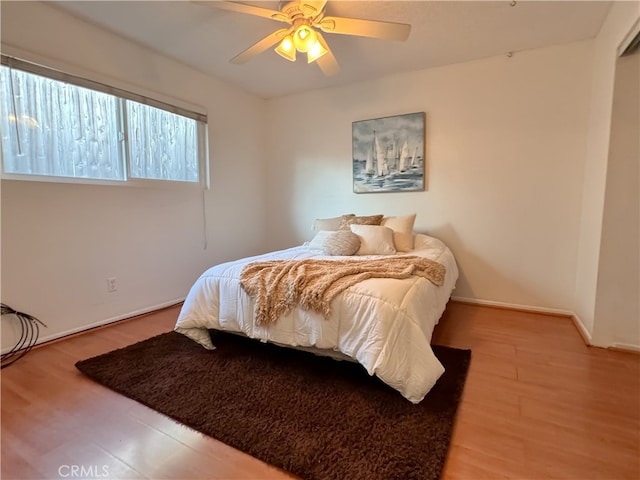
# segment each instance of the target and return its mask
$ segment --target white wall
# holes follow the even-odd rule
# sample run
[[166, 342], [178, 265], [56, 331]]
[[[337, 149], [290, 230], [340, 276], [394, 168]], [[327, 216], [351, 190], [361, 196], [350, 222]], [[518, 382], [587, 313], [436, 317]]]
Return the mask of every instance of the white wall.
[[[173, 302], [184, 297], [193, 281], [208, 266], [217, 262], [256, 253], [264, 249], [262, 235], [265, 229], [263, 168], [265, 101], [69, 15], [45, 3], [2, 2], [2, 51], [79, 75], [209, 112], [211, 190], [205, 193], [208, 248], [204, 250], [203, 198], [201, 189], [167, 189], [80, 185], [9, 181], [2, 181], [2, 301], [17, 309], [35, 315], [49, 326], [42, 331], [42, 340]], [[3, 320], [3, 347], [13, 344], [14, 338], [10, 322]], [[117, 277], [118, 292], [107, 293], [107, 277]]]
[[[602, 312], [598, 321], [600, 334], [594, 339], [596, 299], [598, 295], [598, 281], [605, 198], [605, 190], [611, 128], [611, 121], [615, 68], [617, 56], [617, 48], [639, 15], [639, 6], [637, 2], [614, 2], [607, 18], [594, 42], [593, 82], [590, 103], [590, 112], [581, 213], [576, 280], [576, 305], [574, 310], [586, 333], [594, 344], [607, 347], [612, 339], [611, 333], [615, 321], [613, 312]], [[630, 318], [625, 321], [629, 326], [628, 333], [633, 331], [631, 325], [638, 322], [637, 318]]]
[[[454, 250], [462, 275], [454, 295], [473, 299], [570, 311], [574, 308], [575, 277], [592, 66], [592, 41], [517, 53], [511, 59], [504, 56], [394, 76], [364, 83], [269, 100], [270, 167], [268, 181], [268, 208], [275, 213], [268, 221], [270, 248], [285, 247], [309, 239], [311, 219], [351, 212], [359, 214], [385, 213], [390, 215], [417, 212], [416, 229], [443, 239]], [[419, 111], [426, 112], [427, 184], [426, 192], [370, 194], [352, 194], [351, 125], [353, 121]]]

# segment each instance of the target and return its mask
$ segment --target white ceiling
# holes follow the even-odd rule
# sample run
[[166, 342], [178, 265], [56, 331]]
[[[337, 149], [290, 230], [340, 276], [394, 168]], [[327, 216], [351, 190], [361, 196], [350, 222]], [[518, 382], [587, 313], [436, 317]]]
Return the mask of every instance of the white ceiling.
[[[406, 43], [326, 33], [325, 38], [342, 68], [336, 76], [324, 77], [316, 65], [308, 65], [303, 58], [294, 63], [281, 58], [271, 49], [242, 65], [229, 64], [229, 59], [285, 24], [270, 19], [217, 9], [185, 1], [68, 1], [54, 2], [61, 8], [216, 77], [233, 83], [264, 98], [276, 97], [308, 90], [351, 83], [393, 74], [461, 62], [586, 39], [596, 36], [612, 2], [587, 1], [358, 1], [328, 1], [326, 15], [409, 23], [413, 27]], [[246, 2], [277, 10], [281, 2], [273, 1]]]

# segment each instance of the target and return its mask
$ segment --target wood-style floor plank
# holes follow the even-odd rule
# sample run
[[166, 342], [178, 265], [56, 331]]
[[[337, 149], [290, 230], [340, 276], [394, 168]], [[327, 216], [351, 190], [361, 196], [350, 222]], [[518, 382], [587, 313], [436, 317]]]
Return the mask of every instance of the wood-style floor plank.
[[471, 366], [453, 438], [453, 444], [444, 473], [444, 478], [497, 478], [640, 479], [640, 356], [633, 354], [586, 347], [569, 318], [451, 303], [434, 335], [434, 342], [473, 350]]
[[[586, 347], [569, 318], [451, 302], [434, 333], [433, 343], [472, 349], [472, 360], [443, 479], [533, 479], [546, 478], [619, 480], [640, 478], [640, 355]], [[174, 307], [91, 331], [37, 348], [11, 367], [2, 370], [1, 478], [18, 480], [60, 478], [76, 465], [100, 478], [135, 479], [291, 479], [290, 475], [236, 450], [99, 385], [78, 373], [73, 363], [173, 329], [180, 307]]]

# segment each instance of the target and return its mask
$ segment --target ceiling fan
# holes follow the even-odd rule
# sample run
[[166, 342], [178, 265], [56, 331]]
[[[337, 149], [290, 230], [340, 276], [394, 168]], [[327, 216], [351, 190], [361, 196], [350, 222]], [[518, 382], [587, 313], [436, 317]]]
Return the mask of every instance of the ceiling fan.
[[221, 9], [263, 17], [289, 24], [289, 26], [275, 31], [231, 59], [231, 63], [240, 64], [278, 44], [275, 50], [278, 54], [290, 61], [295, 61], [297, 52], [306, 53], [308, 63], [316, 62], [324, 74], [328, 76], [337, 73], [340, 69], [336, 59], [326, 42], [321, 32], [360, 36], [381, 39], [403, 41], [407, 39], [412, 25], [399, 23], [341, 17], [325, 16], [326, 0], [297, 0], [286, 3], [281, 2], [282, 6], [279, 11], [237, 2], [225, 1], [196, 1], [192, 2]]

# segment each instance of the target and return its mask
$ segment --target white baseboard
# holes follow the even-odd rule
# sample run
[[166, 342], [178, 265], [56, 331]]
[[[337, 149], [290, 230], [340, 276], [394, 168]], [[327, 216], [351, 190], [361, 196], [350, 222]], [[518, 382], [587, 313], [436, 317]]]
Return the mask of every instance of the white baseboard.
[[539, 313], [542, 313], [572, 317], [576, 316], [573, 312], [565, 310], [534, 306], [528, 305], [516, 304], [469, 298], [464, 297], [452, 296], [451, 299], [462, 303], [466, 303], [483, 306], [489, 306], [499, 308]]
[[582, 337], [585, 344], [590, 346], [593, 345], [593, 341], [592, 336], [582, 321], [577, 314], [572, 314], [572, 320], [578, 331]]
[[[49, 335], [41, 336], [38, 340], [35, 345], [37, 345], [59, 339], [71, 335], [115, 322], [141, 315], [172, 306], [183, 302], [186, 298], [182, 297], [182, 298], [177, 299], [141, 309], [106, 319], [101, 320], [75, 328]], [[7, 353], [13, 347], [8, 347], [3, 349], [2, 350], [2, 354]], [[43, 329], [39, 331], [41, 334]]]
[[615, 350], [631, 352], [640, 353], [640, 346], [636, 345], [624, 344], [619, 343], [615, 343], [609, 347], [607, 348]]

